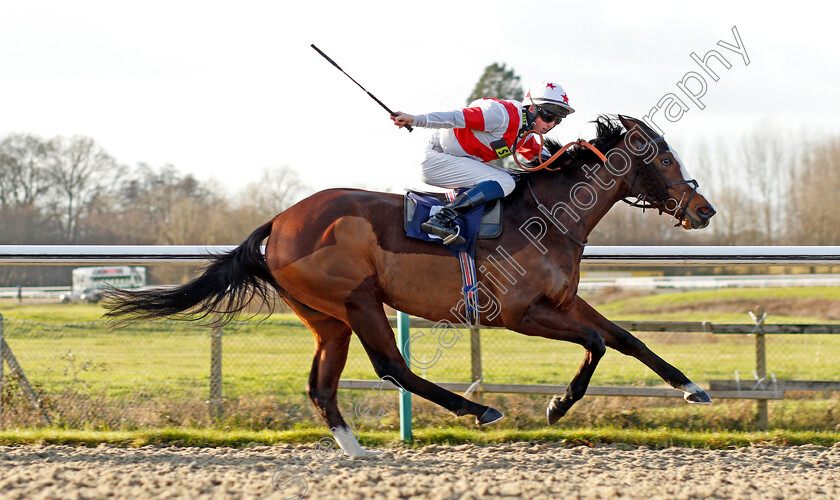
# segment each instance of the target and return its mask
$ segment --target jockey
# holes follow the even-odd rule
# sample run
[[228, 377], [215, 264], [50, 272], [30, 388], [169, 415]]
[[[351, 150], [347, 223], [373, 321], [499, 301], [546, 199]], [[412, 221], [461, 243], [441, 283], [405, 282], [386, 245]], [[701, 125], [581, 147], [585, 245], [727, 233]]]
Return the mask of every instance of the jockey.
[[509, 156], [514, 152], [531, 161], [541, 153], [534, 131], [545, 134], [569, 114], [574, 112], [562, 87], [555, 82], [542, 82], [531, 87], [522, 102], [486, 98], [473, 101], [468, 108], [452, 111], [414, 115], [398, 112], [391, 118], [397, 127], [410, 126], [436, 129], [426, 149], [422, 169], [423, 181], [429, 184], [449, 189], [468, 188], [420, 226], [423, 231], [443, 238], [447, 244], [463, 244], [465, 240], [454, 221], [457, 217], [486, 202], [509, 195], [514, 190], [515, 182], [510, 172], [502, 168], [486, 164], [490, 161]]

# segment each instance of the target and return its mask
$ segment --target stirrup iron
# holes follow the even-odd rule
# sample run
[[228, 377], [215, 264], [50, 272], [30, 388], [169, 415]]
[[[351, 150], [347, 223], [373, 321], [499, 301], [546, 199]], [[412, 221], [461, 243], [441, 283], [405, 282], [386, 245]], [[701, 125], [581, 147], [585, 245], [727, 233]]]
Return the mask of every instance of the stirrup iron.
[[460, 237], [460, 229], [461, 229], [459, 225], [455, 224], [456, 230], [456, 232], [445, 237], [442, 240], [445, 245], [449, 245]]

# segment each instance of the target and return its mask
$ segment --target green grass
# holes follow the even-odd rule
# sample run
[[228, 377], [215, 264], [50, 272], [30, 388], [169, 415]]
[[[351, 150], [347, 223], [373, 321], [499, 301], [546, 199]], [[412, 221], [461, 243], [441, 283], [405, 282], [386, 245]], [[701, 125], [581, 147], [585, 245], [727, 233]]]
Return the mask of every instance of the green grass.
[[[63, 304], [59, 303], [20, 303], [8, 301], [0, 301], [0, 312], [4, 317], [30, 321], [36, 321], [48, 323], [78, 323], [103, 321], [105, 309], [98, 304], [78, 303]], [[293, 313], [275, 313], [271, 318], [276, 321], [299, 321]]]
[[[706, 321], [722, 323], [752, 323], [747, 312], [755, 306], [780, 301], [806, 301], [816, 299], [837, 302], [840, 309], [840, 287], [786, 287], [782, 288], [738, 288], [707, 291], [698, 291], [655, 294], [614, 301], [596, 307], [603, 314], [614, 321], [629, 320], [698, 321]], [[816, 317], [803, 316], [775, 315], [770, 309], [767, 323], [818, 323], [833, 322]], [[701, 311], [704, 306], [727, 303], [751, 303], [740, 313], [710, 313]], [[698, 312], [662, 313], [663, 309], [686, 307], [702, 309]]]
[[[658, 448], [676, 446], [712, 449], [766, 445], [786, 446], [812, 444], [828, 447], [840, 442], [840, 432], [820, 431], [791, 431], [779, 430], [760, 432], [703, 432], [666, 429], [639, 430], [605, 427], [599, 428], [517, 430], [472, 430], [457, 428], [416, 429], [411, 447], [416, 448], [432, 445], [492, 445], [523, 442], [536, 443], [559, 443], [566, 446], [606, 444], [620, 444]], [[287, 443], [308, 445], [331, 435], [325, 430], [260, 431], [172, 428], [126, 431], [103, 431], [48, 429], [27, 429], [0, 431], [0, 445], [73, 445], [94, 446], [105, 444], [122, 447], [160, 446], [239, 447]], [[397, 432], [389, 431], [361, 432], [359, 442], [368, 447], [403, 447]]]
[[840, 441], [840, 432], [788, 431], [781, 430], [754, 432], [723, 432], [686, 431], [665, 428], [653, 429], [622, 429], [611, 427], [596, 428], [513, 430], [490, 431], [454, 429], [428, 429], [418, 430], [415, 434], [415, 445], [444, 444], [452, 445], [461, 444], [475, 444], [486, 445], [513, 442], [563, 442], [568, 445], [589, 445], [597, 443], [622, 443], [634, 446], [644, 446], [657, 447], [678, 446], [704, 448], [721, 448], [750, 446], [759, 444], [778, 445], [816, 444], [824, 446], [831, 446]]
[[26, 303], [20, 304], [7, 301], [0, 306], [0, 312], [4, 317], [32, 321], [36, 321], [52, 323], [76, 323], [102, 320], [103, 308], [95, 304], [74, 303], [70, 304], [42, 304], [38, 303], [32, 304]]

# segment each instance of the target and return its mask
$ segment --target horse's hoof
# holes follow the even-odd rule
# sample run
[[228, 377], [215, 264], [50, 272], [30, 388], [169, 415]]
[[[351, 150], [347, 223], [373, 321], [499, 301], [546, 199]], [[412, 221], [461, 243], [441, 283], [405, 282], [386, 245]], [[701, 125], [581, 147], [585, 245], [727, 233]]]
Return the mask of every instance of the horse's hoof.
[[690, 403], [697, 404], [711, 404], [712, 400], [711, 399], [706, 392], [701, 390], [700, 392], [692, 393], [685, 393], [684, 399]]
[[550, 403], [547, 408], [546, 412], [548, 424], [552, 425], [565, 415], [568, 410], [568, 406], [559, 398], [554, 398]]
[[486, 411], [480, 417], [476, 419], [476, 424], [480, 426], [483, 425], [487, 425], [497, 421], [504, 417], [503, 413], [489, 406]]

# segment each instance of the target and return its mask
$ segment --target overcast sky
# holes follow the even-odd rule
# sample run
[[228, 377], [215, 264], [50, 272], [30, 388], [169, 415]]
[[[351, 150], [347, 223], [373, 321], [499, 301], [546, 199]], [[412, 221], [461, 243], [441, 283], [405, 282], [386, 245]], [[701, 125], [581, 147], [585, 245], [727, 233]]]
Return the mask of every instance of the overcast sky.
[[[624, 113], [641, 118], [671, 92], [690, 108], [677, 122], [654, 118], [674, 148], [681, 152], [701, 137], [737, 136], [769, 120], [786, 128], [809, 124], [813, 133], [840, 132], [840, 101], [837, 96], [840, 40], [836, 23], [839, 8], [835, 2], [630, 2], [492, 1], [350, 2], [66, 1], [0, 2], [0, 136], [19, 131], [46, 137], [88, 135], [124, 164], [171, 164], [202, 179], [215, 179], [232, 190], [256, 179], [265, 167], [291, 165], [313, 189], [347, 186], [399, 191], [406, 186], [419, 186], [417, 157], [430, 132], [419, 129], [410, 134], [393, 126], [384, 111], [362, 91], [309, 47], [313, 42], [388, 106], [414, 114], [462, 108], [484, 67], [494, 62], [505, 63], [520, 75], [525, 86], [545, 78], [562, 83], [576, 112], [551, 133], [562, 141], [593, 137], [591, 121], [600, 113]], [[691, 71], [704, 77], [703, 111], [676, 86]], [[729, 69], [712, 60], [719, 80], [715, 81], [690, 58], [715, 49], [732, 65]], [[737, 45], [732, 28], [736, 25], [746, 57], [717, 43]], [[697, 78], [688, 82], [689, 90], [700, 91]], [[691, 171], [703, 183], [703, 172]]]

